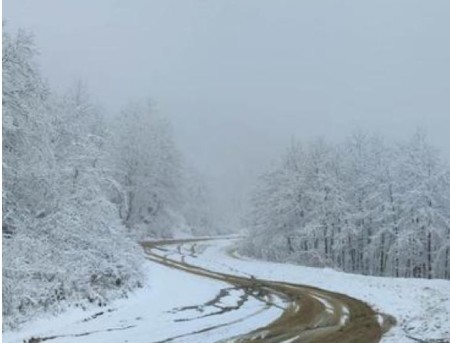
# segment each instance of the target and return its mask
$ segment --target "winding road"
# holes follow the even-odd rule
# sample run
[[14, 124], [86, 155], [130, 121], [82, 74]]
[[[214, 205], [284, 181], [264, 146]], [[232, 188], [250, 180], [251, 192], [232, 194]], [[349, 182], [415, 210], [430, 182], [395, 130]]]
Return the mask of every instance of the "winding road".
[[[212, 314], [217, 315], [230, 311], [238, 311], [247, 298], [251, 297], [263, 303], [265, 308], [279, 307], [283, 310], [281, 316], [274, 321], [245, 334], [225, 339], [223, 343], [228, 342], [239, 343], [248, 342], [287, 343], [371, 343], [380, 342], [382, 336], [395, 321], [391, 316], [376, 312], [366, 303], [343, 294], [336, 293], [304, 285], [259, 279], [252, 276], [244, 276], [219, 272], [186, 262], [186, 256], [195, 257], [196, 247], [208, 240], [199, 240], [185, 239], [142, 243], [147, 254], [149, 260], [165, 266], [207, 278], [227, 283], [231, 287], [222, 289], [216, 297], [202, 306], [217, 306], [217, 311]], [[237, 305], [221, 307], [215, 305], [231, 291], [239, 291], [241, 295]], [[174, 336], [157, 343], [165, 343], [176, 341], [196, 341], [188, 336], [194, 336], [200, 332], [194, 332], [180, 336]], [[213, 330], [224, 325], [232, 325], [232, 323], [202, 328], [202, 331]]]

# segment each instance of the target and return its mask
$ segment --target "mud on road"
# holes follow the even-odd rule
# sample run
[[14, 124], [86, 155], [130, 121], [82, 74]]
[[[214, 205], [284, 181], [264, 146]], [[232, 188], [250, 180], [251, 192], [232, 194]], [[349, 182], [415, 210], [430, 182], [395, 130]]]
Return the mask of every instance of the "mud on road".
[[[229, 274], [209, 270], [186, 262], [182, 250], [189, 251], [189, 256], [195, 256], [195, 245], [203, 240], [172, 240], [142, 243], [149, 259], [163, 265], [197, 275], [228, 283], [231, 287], [222, 291], [238, 290], [242, 292], [240, 307], [250, 297], [256, 298], [268, 306], [279, 306], [273, 300], [275, 296], [284, 302], [282, 315], [273, 322], [240, 336], [225, 339], [221, 342], [242, 343], [246, 342], [291, 343], [375, 343], [380, 341], [382, 336], [395, 323], [395, 319], [391, 316], [375, 312], [370, 306], [363, 302], [343, 294], [336, 293], [308, 286], [284, 282], [259, 279], [252, 276], [248, 277]], [[188, 334], [161, 341], [168, 342], [188, 338]], [[221, 311], [238, 310], [238, 308], [219, 308], [217, 315]], [[181, 255], [181, 261], [174, 259], [173, 255]], [[182, 249], [184, 244], [190, 244], [188, 248]], [[205, 330], [215, 330], [214, 326]], [[220, 293], [214, 301], [221, 298]]]

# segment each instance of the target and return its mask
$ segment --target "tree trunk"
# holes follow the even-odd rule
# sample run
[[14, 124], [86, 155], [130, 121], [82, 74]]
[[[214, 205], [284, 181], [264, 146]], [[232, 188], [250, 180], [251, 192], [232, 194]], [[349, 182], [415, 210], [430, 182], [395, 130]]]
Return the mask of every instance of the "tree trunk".
[[380, 251], [381, 249], [380, 256], [380, 275], [384, 275], [385, 270], [384, 268], [385, 250], [384, 252], [385, 246], [384, 248], [385, 242], [385, 238], [384, 231], [381, 235], [381, 244]]
[[427, 237], [427, 265], [428, 279], [431, 279], [432, 277], [432, 237], [431, 232], [428, 232]]

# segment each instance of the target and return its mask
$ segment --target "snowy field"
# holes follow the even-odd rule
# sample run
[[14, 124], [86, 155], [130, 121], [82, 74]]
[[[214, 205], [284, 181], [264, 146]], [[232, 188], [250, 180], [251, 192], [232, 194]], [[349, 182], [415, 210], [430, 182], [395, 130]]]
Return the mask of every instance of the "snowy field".
[[[224, 307], [234, 307], [242, 297], [242, 293], [228, 284], [193, 275], [150, 262], [146, 268], [151, 285], [141, 289], [128, 298], [117, 301], [104, 308], [94, 308], [88, 311], [71, 310], [57, 317], [42, 318], [30, 323], [17, 332], [7, 332], [3, 334], [3, 342], [21, 342], [32, 337], [51, 338], [49, 342], [205, 342], [214, 342], [248, 332], [272, 321], [281, 314], [281, 309], [270, 307], [250, 297], [237, 311], [230, 311], [216, 315]], [[252, 260], [232, 255], [232, 240], [222, 240], [171, 246], [170, 259], [184, 260], [188, 263], [231, 274], [253, 275], [259, 278], [287, 281], [315, 286], [346, 294], [365, 301], [381, 312], [395, 316], [399, 323], [383, 339], [384, 343], [404, 343], [413, 342], [407, 335], [423, 339], [450, 337], [450, 282], [441, 280], [426, 280], [396, 279], [362, 276], [342, 273], [327, 269], [320, 269]]]

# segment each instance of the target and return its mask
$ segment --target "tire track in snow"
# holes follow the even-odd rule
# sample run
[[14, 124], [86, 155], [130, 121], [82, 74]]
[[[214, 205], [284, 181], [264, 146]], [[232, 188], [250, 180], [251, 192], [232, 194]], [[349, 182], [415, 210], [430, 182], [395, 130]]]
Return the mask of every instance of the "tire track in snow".
[[[245, 290], [250, 295], [261, 301], [265, 302], [267, 306], [280, 306], [274, 302], [270, 301], [269, 295], [280, 299], [287, 304], [283, 309], [282, 315], [273, 322], [258, 328], [246, 334], [222, 340], [221, 342], [238, 343], [256, 342], [279, 343], [377, 343], [394, 321], [392, 317], [375, 312], [370, 306], [363, 302], [343, 294], [335, 293], [313, 287], [278, 281], [261, 280], [256, 278], [223, 273], [197, 266], [186, 262], [186, 256], [183, 252], [189, 253], [189, 256], [201, 259], [201, 255], [197, 254], [194, 243], [190, 248], [183, 247], [184, 244], [206, 241], [211, 239], [189, 239], [185, 240], [169, 240], [157, 242], [146, 242], [142, 243], [151, 261], [197, 275], [228, 283], [237, 289]], [[170, 338], [162, 342], [169, 342], [195, 335], [227, 325], [232, 325], [245, 319], [245, 317], [234, 321], [213, 327], [206, 328], [184, 335]], [[179, 260], [171, 258], [178, 253]], [[159, 249], [164, 245], [164, 250]], [[232, 310], [238, 311], [239, 307]], [[164, 251], [163, 256], [159, 253]]]

